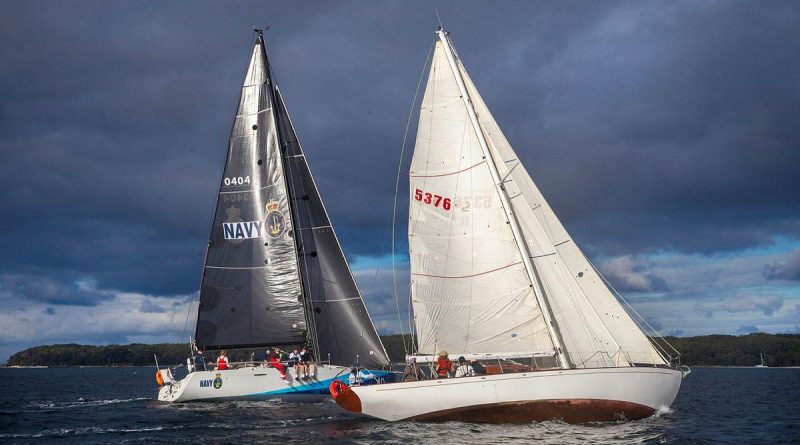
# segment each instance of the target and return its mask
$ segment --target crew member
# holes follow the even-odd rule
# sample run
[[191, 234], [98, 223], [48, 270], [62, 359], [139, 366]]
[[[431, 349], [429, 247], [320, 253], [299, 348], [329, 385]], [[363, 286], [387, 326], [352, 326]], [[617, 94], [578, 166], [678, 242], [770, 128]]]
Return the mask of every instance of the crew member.
[[403, 373], [402, 378], [403, 383], [404, 382], [424, 380], [424, 375], [417, 365], [416, 361], [417, 361], [416, 357], [411, 357], [408, 361]]
[[217, 360], [217, 365], [216, 370], [227, 370], [228, 368], [229, 361], [226, 355], [226, 354], [225, 350], [221, 351], [219, 356]]
[[448, 357], [448, 353], [445, 351], [440, 351], [435, 370], [439, 378], [448, 378], [452, 369], [453, 365], [452, 361]]
[[458, 360], [459, 365], [455, 373], [455, 377], [475, 376], [474, 371], [472, 366], [466, 361], [465, 357], [461, 356]]
[[276, 369], [280, 374], [282, 379], [286, 380], [286, 377], [284, 365], [280, 361], [279, 351], [269, 351], [269, 355], [268, 358], [270, 366]]

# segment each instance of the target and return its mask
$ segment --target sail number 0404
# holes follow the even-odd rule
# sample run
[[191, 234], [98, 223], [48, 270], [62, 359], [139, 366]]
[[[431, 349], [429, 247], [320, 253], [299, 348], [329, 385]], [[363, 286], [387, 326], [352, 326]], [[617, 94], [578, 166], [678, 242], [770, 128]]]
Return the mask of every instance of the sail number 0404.
[[250, 184], [251, 182], [250, 176], [240, 177], [225, 177], [223, 181], [225, 186]]
[[435, 207], [440, 207], [445, 210], [451, 210], [452, 204], [450, 198], [445, 198], [439, 195], [432, 194], [419, 189], [415, 189], [414, 195], [414, 199], [429, 205], [433, 205]]

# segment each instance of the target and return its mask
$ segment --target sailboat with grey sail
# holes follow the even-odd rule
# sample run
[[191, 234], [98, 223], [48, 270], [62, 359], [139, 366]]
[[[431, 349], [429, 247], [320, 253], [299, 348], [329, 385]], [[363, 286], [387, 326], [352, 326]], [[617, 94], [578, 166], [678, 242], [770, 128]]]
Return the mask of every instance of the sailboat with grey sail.
[[159, 400], [173, 402], [200, 400], [281, 398], [291, 400], [321, 399], [328, 396], [328, 387], [334, 379], [344, 380], [351, 366], [368, 367], [376, 380], [392, 379], [392, 374], [384, 370], [389, 360], [349, 268], [322, 200], [270, 66], [262, 32], [257, 30], [231, 134], [204, 264], [194, 340], [195, 349], [203, 351], [251, 348], [262, 349], [287, 345], [308, 345], [313, 349], [317, 366], [312, 375], [295, 375], [293, 368], [263, 361], [240, 363], [207, 370], [191, 366], [186, 377], [176, 382], [168, 372], [160, 372]]

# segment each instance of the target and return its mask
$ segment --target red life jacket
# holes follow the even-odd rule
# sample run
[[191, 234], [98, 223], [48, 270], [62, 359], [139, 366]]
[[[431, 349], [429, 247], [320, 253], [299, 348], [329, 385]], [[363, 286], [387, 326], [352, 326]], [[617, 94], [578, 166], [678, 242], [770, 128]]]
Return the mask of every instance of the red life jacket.
[[448, 359], [444, 357], [439, 357], [437, 361], [437, 372], [438, 376], [443, 377], [447, 377], [448, 373], [452, 367], [452, 362]]
[[228, 361], [227, 357], [221, 356], [220, 355], [217, 362], [217, 366], [218, 370], [226, 370], [228, 366]]

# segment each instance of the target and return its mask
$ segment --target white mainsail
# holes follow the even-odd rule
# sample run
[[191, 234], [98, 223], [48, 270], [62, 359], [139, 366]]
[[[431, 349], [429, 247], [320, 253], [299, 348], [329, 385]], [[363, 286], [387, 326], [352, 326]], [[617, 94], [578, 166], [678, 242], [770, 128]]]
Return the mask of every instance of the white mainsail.
[[[412, 281], [412, 298], [420, 352], [427, 353], [442, 349], [458, 353], [541, 351], [553, 347], [556, 339], [560, 340], [572, 366], [582, 368], [628, 366], [632, 363], [662, 365], [667, 363], [620, 304], [566, 231], [535, 185], [496, 123], [459, 60], [449, 62], [443, 39], [438, 39], [422, 104], [416, 145], [410, 173], [411, 185], [409, 235]], [[548, 329], [545, 310], [538, 302], [536, 292], [541, 292], [538, 301], [546, 301], [555, 321], [552, 331]], [[511, 224], [518, 224], [524, 249], [514, 240]], [[436, 205], [436, 196], [453, 201], [450, 210]], [[490, 173], [491, 166], [499, 173], [502, 189], [496, 185]], [[478, 142], [483, 138], [491, 153], [487, 160]], [[477, 116], [477, 130], [468, 117], [470, 104]], [[526, 271], [522, 255], [529, 255], [533, 271]], [[458, 86], [458, 79], [466, 86], [467, 98], [462, 98]], [[503, 209], [500, 193], [505, 193], [511, 209]], [[507, 221], [506, 210], [514, 213], [514, 221]]]
[[410, 172], [411, 185], [409, 239], [413, 304], [420, 352], [431, 353], [443, 349], [452, 353], [509, 352], [541, 351], [553, 348], [543, 316], [537, 304], [519, 252], [475, 133], [471, 124], [452, 70], [441, 46], [438, 41], [422, 106], [415, 149]]

